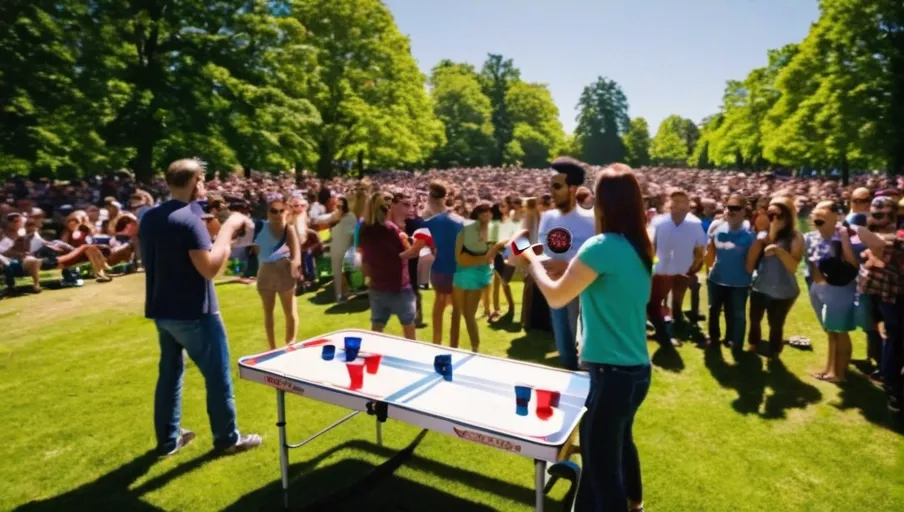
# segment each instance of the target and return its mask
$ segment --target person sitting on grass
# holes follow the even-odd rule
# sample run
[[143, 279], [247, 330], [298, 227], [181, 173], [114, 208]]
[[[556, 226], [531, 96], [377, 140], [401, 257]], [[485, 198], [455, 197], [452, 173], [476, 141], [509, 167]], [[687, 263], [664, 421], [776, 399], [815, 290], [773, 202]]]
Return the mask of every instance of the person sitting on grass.
[[6, 216], [6, 225], [0, 238], [0, 255], [4, 258], [3, 263], [5, 278], [5, 283], [9, 291], [15, 290], [15, 280], [19, 277], [32, 277], [32, 291], [39, 294], [41, 290], [39, 275], [41, 264], [40, 260], [29, 255], [29, 245], [26, 238], [25, 223], [25, 217], [16, 211]]

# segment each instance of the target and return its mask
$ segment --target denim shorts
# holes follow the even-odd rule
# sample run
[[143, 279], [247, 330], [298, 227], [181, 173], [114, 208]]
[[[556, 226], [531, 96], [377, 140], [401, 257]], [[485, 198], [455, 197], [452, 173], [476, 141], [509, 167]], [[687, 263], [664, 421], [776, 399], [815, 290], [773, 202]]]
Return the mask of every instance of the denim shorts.
[[855, 302], [856, 288], [854, 283], [844, 286], [835, 286], [824, 283], [812, 283], [809, 294], [812, 306], [824, 330], [828, 332], [847, 332], [854, 331], [857, 327]]
[[370, 290], [368, 293], [371, 311], [371, 323], [385, 325], [393, 314], [397, 315], [402, 325], [414, 324], [416, 316], [416, 298], [414, 292], [410, 289], [397, 292], [387, 292]]

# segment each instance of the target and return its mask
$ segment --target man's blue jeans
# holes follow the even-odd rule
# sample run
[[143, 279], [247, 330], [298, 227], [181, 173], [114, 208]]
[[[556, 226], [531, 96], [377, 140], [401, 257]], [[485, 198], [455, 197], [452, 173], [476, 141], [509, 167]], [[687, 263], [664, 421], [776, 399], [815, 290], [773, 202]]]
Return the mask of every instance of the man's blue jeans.
[[216, 450], [235, 444], [240, 439], [236, 423], [235, 400], [231, 377], [228, 343], [224, 326], [219, 314], [201, 316], [198, 320], [180, 320], [156, 319], [155, 323], [158, 331], [161, 353], [155, 397], [154, 419], [158, 450], [162, 453], [167, 453], [176, 447], [180, 431], [181, 407], [181, 396], [184, 368], [183, 349], [197, 366], [205, 379], [207, 400], [207, 410]]
[[561, 362], [566, 369], [571, 370], [578, 370], [578, 359], [576, 343], [577, 329], [577, 324], [579, 317], [579, 299], [575, 299], [563, 308], [557, 309], [550, 308], [550, 312], [553, 332], [557, 349], [559, 353]]
[[591, 381], [590, 390], [586, 402], [587, 410], [579, 427], [582, 462], [582, 470], [575, 507], [575, 511], [612, 512], [623, 512], [627, 510], [628, 500], [640, 503], [643, 499], [641, 471], [638, 452], [633, 439], [633, 424], [636, 413], [648, 393], [651, 382], [651, 369], [650, 365], [630, 366], [621, 366], [587, 363]]
[[731, 341], [733, 350], [737, 354], [743, 351], [744, 341], [746, 330], [746, 307], [749, 295], [749, 287], [733, 287], [720, 285], [707, 280], [709, 308], [708, 317], [708, 332], [711, 342], [718, 344], [721, 338], [720, 325], [720, 314], [723, 308], [725, 312], [726, 326], [726, 339]]

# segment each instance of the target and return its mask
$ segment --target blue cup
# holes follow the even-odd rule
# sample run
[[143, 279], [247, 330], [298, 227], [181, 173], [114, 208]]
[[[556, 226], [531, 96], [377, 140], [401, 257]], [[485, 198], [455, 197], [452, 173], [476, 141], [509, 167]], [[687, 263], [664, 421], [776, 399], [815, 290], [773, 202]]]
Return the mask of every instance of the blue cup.
[[345, 359], [347, 363], [353, 361], [357, 358], [361, 345], [362, 338], [358, 337], [344, 337], [345, 355]]
[[530, 401], [532, 391], [531, 387], [524, 385], [515, 385], [516, 403], [520, 406], [522, 405], [526, 407]]
[[528, 416], [528, 407], [525, 405], [516, 405], [516, 415], [521, 416]]
[[330, 344], [322, 346], [322, 359], [328, 361], [334, 359], [336, 347]]

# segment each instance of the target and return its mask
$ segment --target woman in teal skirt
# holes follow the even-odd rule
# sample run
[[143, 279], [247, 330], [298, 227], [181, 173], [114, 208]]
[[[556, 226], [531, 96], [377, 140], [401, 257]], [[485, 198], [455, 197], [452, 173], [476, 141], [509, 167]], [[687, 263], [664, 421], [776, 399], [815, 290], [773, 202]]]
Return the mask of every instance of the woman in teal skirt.
[[476, 317], [483, 290], [491, 284], [493, 273], [491, 263], [495, 255], [496, 249], [489, 235], [489, 226], [491, 219], [491, 206], [488, 202], [482, 201], [475, 206], [476, 220], [467, 221], [456, 238], [456, 250], [457, 266], [453, 278], [453, 297], [464, 319], [473, 351], [478, 353], [479, 345], [479, 331]]

